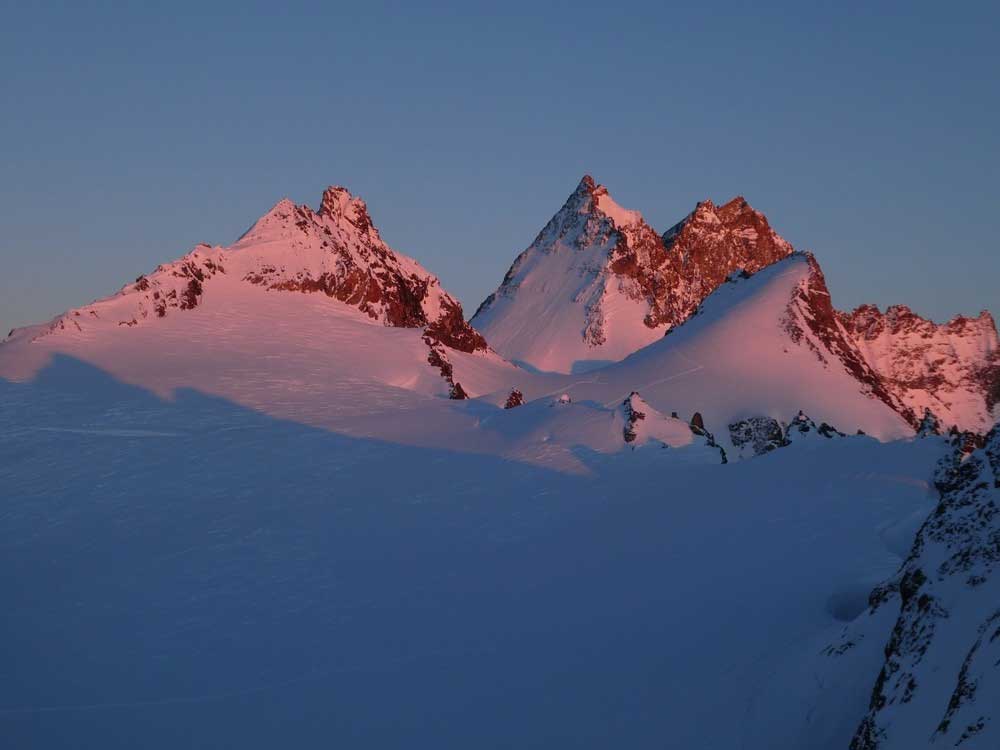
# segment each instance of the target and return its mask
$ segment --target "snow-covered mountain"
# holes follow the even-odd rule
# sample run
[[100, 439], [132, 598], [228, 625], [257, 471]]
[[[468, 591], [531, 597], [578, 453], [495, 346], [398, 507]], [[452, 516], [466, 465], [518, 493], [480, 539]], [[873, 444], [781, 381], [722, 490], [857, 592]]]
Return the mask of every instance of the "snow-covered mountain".
[[921, 317], [904, 305], [891, 306], [883, 314], [875, 305], [863, 305], [848, 313], [839, 313], [840, 320], [872, 369], [876, 371], [889, 391], [918, 415], [928, 409], [936, 415], [944, 426], [986, 433], [1000, 417], [1000, 347], [995, 321], [987, 310], [974, 319], [958, 316], [945, 324], [937, 324]]
[[[744, 433], [741, 421], [757, 417], [772, 420], [778, 441], [783, 441], [786, 428], [803, 410], [810, 418], [852, 435], [858, 431], [886, 440], [913, 435], [913, 415], [887, 392], [835, 315], [820, 267], [811, 255], [797, 252], [751, 276], [736, 273], [705, 299], [695, 315], [663, 337], [617, 363], [580, 375], [523, 376], [519, 386], [529, 401], [544, 393], [567, 392], [575, 402], [585, 401], [614, 406], [635, 389], [652, 408], [667, 415], [675, 411], [688, 421], [698, 411], [706, 428], [727, 451], [735, 446], [731, 438]], [[489, 397], [497, 404], [507, 393], [495, 393]]]
[[[514, 369], [489, 349], [484, 339], [465, 321], [460, 303], [440, 287], [440, 281], [412, 259], [393, 250], [380, 238], [363, 201], [339, 186], [325, 190], [319, 211], [282, 199], [230, 247], [200, 245], [184, 256], [134, 280], [112, 296], [62, 314], [47, 324], [14, 330], [0, 346], [0, 375], [17, 378], [28, 377], [58, 352], [90, 362], [128, 381], [166, 394], [179, 387], [199, 387], [259, 408], [301, 399], [303, 383], [314, 397], [322, 382], [326, 408], [349, 408], [358, 402], [358, 394], [329, 400], [336, 390], [373, 382], [430, 395], [450, 394], [458, 381], [465, 393], [475, 395], [501, 386], [506, 381], [477, 377], [490, 369]], [[472, 371], [463, 380], [464, 363], [469, 363]]]
[[[438, 400], [477, 397], [501, 406], [515, 388], [529, 401], [565, 393], [577, 401], [570, 415], [560, 414], [558, 434], [603, 452], [621, 448], [604, 423], [634, 390], [662, 414], [700, 415], [705, 429], [733, 459], [756, 454], [786, 443], [787, 428], [801, 411], [834, 430], [891, 439], [911, 434], [928, 406], [945, 424], [985, 432], [996, 408], [998, 359], [995, 328], [988, 314], [937, 326], [893, 308], [884, 316], [872, 307], [838, 314], [815, 257], [794, 252], [742, 198], [717, 207], [707, 201], [661, 238], [636, 213], [617, 206], [604, 188], [585, 176], [566, 204], [511, 268], [504, 283], [473, 318], [490, 334], [490, 344], [532, 367], [519, 368], [502, 359], [463, 317], [460, 305], [427, 270], [382, 242], [363, 201], [338, 186], [326, 189], [318, 212], [283, 199], [230, 247], [197, 246], [191, 253], [131, 282], [115, 295], [63, 314], [48, 324], [17, 330], [0, 347], [0, 376], [30, 378], [56, 353], [87, 361], [126, 381], [166, 395], [179, 388], [197, 388], [279, 417], [355, 434], [549, 461], [563, 468], [580, 465], [568, 442], [556, 452], [540, 430], [554, 415], [538, 411], [536, 428], [508, 430]], [[384, 418], [357, 424], [354, 415], [398, 411], [405, 402], [412, 419]], [[587, 374], [561, 374], [584, 364]]]
[[[530, 246], [514, 262], [499, 288], [482, 303], [472, 321], [498, 352], [513, 361], [541, 371], [582, 373], [614, 363], [653, 343], [688, 319], [703, 301], [735, 273], [753, 274], [793, 254], [793, 248], [772, 229], [765, 216], [739, 197], [717, 207], [710, 200], [699, 203], [693, 213], [659, 237], [637, 212], [623, 209], [587, 175]], [[816, 286], [800, 290], [812, 312], [788, 325], [787, 332], [797, 343], [806, 327], [812, 331], [806, 342], [821, 358], [837, 358], [864, 388], [889, 405], [915, 427], [927, 408], [936, 413], [944, 425], [985, 433], [1000, 417], [1000, 348], [994, 322], [988, 311], [973, 319], [958, 317], [941, 326], [922, 319], [904, 306], [890, 307], [885, 314], [868, 304], [846, 314], [835, 310], [814, 259]]]
[[544, 371], [579, 372], [622, 358], [653, 341], [688, 318], [700, 302], [737, 269], [753, 273], [790, 254], [793, 248], [772, 230], [766, 218], [739, 196], [717, 208], [711, 201], [700, 202], [690, 215], [661, 236], [637, 212], [621, 208], [604, 188], [586, 174], [565, 203], [526, 250], [517, 257], [499, 288], [482, 303], [472, 321], [496, 350], [509, 359]]
[[226, 248], [200, 245], [178, 260], [163, 265], [122, 288], [117, 294], [61, 315], [47, 325], [12, 331], [9, 338], [31, 338], [68, 331], [86, 332], [92, 329], [141, 326], [164, 317], [193, 310], [217, 293], [228, 295], [226, 305], [237, 306], [241, 301], [231, 296], [245, 290], [240, 284], [219, 286], [219, 278], [236, 279], [243, 284], [277, 292], [320, 293], [354, 307], [384, 327], [423, 328], [429, 337], [449, 347], [463, 352], [484, 351], [488, 348], [482, 337], [465, 322], [461, 305], [441, 288], [439, 280], [414, 260], [393, 250], [382, 240], [367, 211], [366, 203], [343, 188], [331, 186], [324, 192], [319, 211], [283, 199], [256, 222], [236, 243]]
[[[204, 280], [197, 306], [148, 315], [135, 325], [117, 325], [113, 314], [139, 307], [168, 284], [191, 282], [166, 265], [143, 291], [130, 288], [104, 302], [58, 318], [55, 324], [19, 332], [0, 346], [0, 376], [22, 380], [37, 376], [57, 354], [85, 361], [123, 381], [168, 396], [181, 389], [197, 389], [276, 417], [353, 435], [364, 435], [394, 442], [505, 456], [566, 471], [587, 471], [576, 450], [580, 445], [604, 455], [624, 450], [622, 404], [637, 391], [652, 414], [678, 414], [684, 440], [673, 447], [706, 443], [692, 438], [687, 424], [699, 412], [698, 425], [710, 441], [733, 459], [760, 454], [767, 440], [746, 439], [746, 424], [766, 424], [782, 444], [786, 428], [801, 411], [846, 433], [861, 431], [885, 441], [913, 434], [905, 408], [883, 389], [834, 314], [819, 266], [809, 254], [794, 254], [752, 275], [736, 273], [705, 299], [696, 314], [669, 334], [620, 361], [584, 375], [538, 373], [515, 367], [489, 349], [466, 352], [446, 346], [422, 328], [388, 326], [370, 313], [325, 293], [302, 293], [295, 289], [273, 289], [232, 271], [236, 258], [259, 268], [269, 254], [287, 253], [287, 239], [268, 246], [253, 242], [237, 249], [212, 251], [213, 264], [225, 268]], [[502, 410], [514, 388], [520, 392], [525, 406]], [[562, 394], [571, 402], [563, 409], [548, 408]], [[480, 398], [467, 406], [452, 399], [462, 395]], [[240, 253], [258, 254], [244, 261]]]

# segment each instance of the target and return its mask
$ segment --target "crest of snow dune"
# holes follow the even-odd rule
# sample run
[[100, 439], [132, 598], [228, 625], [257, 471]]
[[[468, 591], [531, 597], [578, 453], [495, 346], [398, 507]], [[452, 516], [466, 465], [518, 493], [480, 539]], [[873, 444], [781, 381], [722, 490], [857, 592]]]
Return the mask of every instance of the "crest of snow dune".
[[[472, 321], [502, 355], [541, 370], [565, 372], [586, 370], [620, 359], [661, 337], [664, 332], [684, 321], [700, 302], [733, 272], [741, 269], [751, 273], [793, 252], [791, 246], [772, 231], [765, 217], [739, 197], [718, 208], [709, 201], [701, 203], [691, 215], [661, 236], [646, 223], [639, 212], [624, 209], [611, 198], [608, 189], [587, 175], [526, 251], [515, 260], [500, 287], [480, 307]], [[548, 321], [543, 328], [534, 324], [539, 318]]]

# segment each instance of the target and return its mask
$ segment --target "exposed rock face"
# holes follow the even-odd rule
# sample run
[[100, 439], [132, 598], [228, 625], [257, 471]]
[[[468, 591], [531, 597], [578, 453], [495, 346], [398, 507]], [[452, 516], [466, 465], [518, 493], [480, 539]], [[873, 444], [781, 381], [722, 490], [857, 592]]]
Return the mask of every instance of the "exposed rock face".
[[213, 293], [215, 276], [222, 274], [274, 292], [322, 293], [360, 310], [373, 320], [391, 327], [424, 328], [428, 338], [463, 352], [486, 351], [486, 340], [465, 321], [461, 305], [441, 288], [438, 280], [415, 261], [394, 251], [382, 240], [372, 222], [364, 202], [340, 186], [326, 189], [318, 212], [282, 199], [230, 248], [217, 248], [201, 245], [178, 261], [160, 266], [114, 296], [56, 318], [49, 330], [80, 329], [95, 320], [112, 320], [115, 325], [134, 326], [149, 318], [164, 317], [172, 310], [191, 310]]
[[792, 341], [810, 348], [825, 366], [836, 360], [862, 385], [866, 392], [893, 408], [916, 429], [930, 429], [922, 422], [927, 409], [934, 411], [937, 432], [952, 426], [984, 433], [996, 422], [1000, 371], [1000, 350], [992, 317], [985, 312], [975, 319], [958, 318], [942, 327], [922, 319], [900, 306], [882, 315], [874, 306], [864, 306], [849, 314], [835, 311], [820, 267], [811, 254], [806, 254], [810, 265], [809, 280], [799, 287], [787, 311], [784, 326]]
[[635, 441], [637, 437], [637, 433], [635, 429], [636, 423], [646, 418], [646, 413], [640, 409], [639, 402], [645, 407], [645, 403], [641, 401], [638, 393], [633, 391], [630, 395], [623, 403], [623, 409], [625, 417], [625, 425], [623, 431], [623, 437], [626, 443], [631, 443]]
[[934, 435], [941, 435], [941, 427], [940, 422], [936, 415], [928, 408], [924, 410], [923, 416], [917, 429], [918, 436], [922, 437], [926, 437]]
[[898, 609], [898, 615], [885, 649], [885, 661], [872, 692], [870, 706], [851, 744], [853, 750], [900, 750], [928, 746], [975, 748], [1000, 748], [1000, 510], [1000, 428], [993, 427], [982, 448], [956, 434], [951, 453], [938, 464], [934, 480], [941, 497], [938, 506], [919, 531], [909, 555], [896, 576], [871, 594], [872, 612], [882, 608]]
[[762, 455], [797, 442], [815, 439], [829, 439], [845, 437], [844, 433], [824, 421], [818, 424], [801, 410], [792, 421], [786, 425], [774, 418], [763, 416], [752, 417], [729, 424], [730, 439], [740, 458], [745, 458]]
[[913, 411], [887, 389], [883, 379], [871, 366], [856, 343], [850, 337], [833, 305], [823, 274], [814, 256], [805, 252], [810, 271], [806, 281], [799, 286], [788, 306], [783, 324], [791, 340], [795, 343], [808, 347], [825, 366], [829, 366], [834, 362], [838, 363], [861, 384], [865, 392], [889, 405], [915, 427], [919, 423]]
[[[126, 286], [114, 297], [66, 313], [52, 321], [42, 333], [65, 331], [82, 331], [91, 326], [106, 324], [131, 327], [148, 318], [164, 318], [171, 310], [192, 310], [200, 304], [206, 283], [215, 276], [227, 272], [221, 260], [209, 245], [198, 245], [191, 253], [172, 263], [158, 266], [153, 273], [138, 277], [134, 283]], [[117, 305], [106, 304], [116, 300]], [[122, 304], [123, 297], [127, 304]]]
[[[737, 270], [756, 271], [792, 253], [792, 247], [772, 230], [764, 216], [750, 207], [743, 198], [736, 198], [718, 208], [710, 201], [700, 202], [693, 213], [661, 236], [637, 212], [623, 209], [588, 174], [530, 246], [514, 262], [500, 287], [483, 302], [472, 321], [487, 337], [495, 349], [508, 358], [525, 361], [540, 369], [568, 371], [578, 362], [616, 360], [657, 339], [690, 316], [702, 300]], [[546, 319], [552, 335], [540, 334], [531, 324], [538, 319]]]
[[504, 409], [511, 409], [523, 405], [524, 399], [522, 392], [516, 388], [511, 390], [511, 391], [504, 405]]
[[922, 414], [925, 408], [931, 408], [946, 428], [952, 426], [985, 434], [1000, 417], [1000, 348], [995, 321], [986, 310], [975, 318], [957, 317], [944, 324], [937, 324], [921, 317], [904, 305], [891, 306], [883, 314], [875, 305], [863, 305], [848, 313], [838, 313], [841, 322], [872, 368], [880, 375], [889, 391], [915, 413]]
[[829, 439], [837, 437], [844, 437], [845, 433], [841, 432], [826, 422], [822, 422], [819, 426], [810, 418], [800, 410], [797, 416], [786, 427], [784, 435], [786, 444], [813, 436], [817, 436]]
[[666, 232], [662, 238], [667, 251], [665, 268], [656, 276], [677, 291], [670, 295], [655, 295], [656, 301], [650, 322], [673, 326], [687, 318], [707, 296], [717, 288], [733, 273], [739, 271], [751, 274], [793, 253], [793, 247], [775, 232], [764, 215], [752, 208], [742, 196], [738, 196], [718, 208], [709, 200], [699, 203], [693, 213]]
[[784, 428], [778, 421], [770, 417], [762, 416], [755, 416], [735, 422], [729, 425], [730, 438], [733, 445], [742, 457], [753, 455], [758, 456], [787, 445]]

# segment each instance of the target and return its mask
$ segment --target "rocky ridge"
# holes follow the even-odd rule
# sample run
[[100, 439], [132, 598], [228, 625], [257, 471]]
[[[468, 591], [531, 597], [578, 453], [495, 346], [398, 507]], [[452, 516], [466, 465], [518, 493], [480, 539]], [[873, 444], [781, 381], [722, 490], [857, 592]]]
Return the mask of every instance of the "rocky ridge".
[[951, 449], [939, 463], [934, 474], [934, 484], [940, 494], [938, 505], [919, 531], [908, 556], [897, 574], [871, 594], [871, 613], [887, 608], [899, 611], [885, 647], [885, 661], [872, 689], [869, 708], [851, 743], [852, 750], [885, 750], [932, 745], [968, 748], [996, 748], [1000, 742], [1000, 667], [1000, 518], [1000, 427], [994, 427], [983, 441], [956, 431], [951, 435]]
[[904, 305], [892, 305], [883, 313], [875, 305], [863, 305], [850, 312], [839, 312], [838, 317], [849, 337], [857, 345], [869, 366], [878, 374], [886, 389], [910, 410], [919, 414], [929, 407], [945, 426], [986, 433], [1000, 417], [1000, 347], [995, 321], [988, 311], [983, 311], [975, 318], [958, 316], [943, 324], [937, 324], [920, 316]]

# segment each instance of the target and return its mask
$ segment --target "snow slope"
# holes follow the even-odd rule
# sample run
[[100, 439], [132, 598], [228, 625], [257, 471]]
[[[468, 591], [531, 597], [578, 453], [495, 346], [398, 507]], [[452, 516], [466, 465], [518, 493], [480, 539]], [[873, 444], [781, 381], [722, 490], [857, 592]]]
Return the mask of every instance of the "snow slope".
[[[0, 734], [10, 747], [309, 747], [592, 747], [822, 750], [845, 747], [864, 710], [866, 693], [809, 693], [814, 681], [780, 667], [807, 662], [864, 606], [864, 592], [896, 568], [915, 529], [931, 504], [926, 478], [942, 447], [926, 440], [881, 444], [867, 437], [795, 444], [765, 457], [735, 464], [677, 460], [691, 449], [648, 446], [609, 455], [578, 448], [593, 471], [584, 477], [500, 458], [347, 436], [272, 417], [188, 388], [165, 400], [61, 354], [29, 382], [0, 381], [0, 551], [6, 573], [0, 580], [5, 609]], [[583, 403], [548, 405], [552, 399], [511, 409], [504, 416], [531, 424], [531, 408], [562, 415]], [[869, 685], [872, 672], [864, 665], [850, 678]], [[821, 736], [812, 731], [818, 717], [830, 724]]]
[[[686, 423], [697, 410], [718, 444], [733, 456], [729, 425], [750, 416], [765, 416], [787, 424], [803, 409], [812, 418], [852, 434], [858, 429], [884, 440], [913, 434], [902, 418], [847, 367], [858, 366], [843, 342], [809, 322], [832, 317], [821, 274], [811, 257], [797, 254], [748, 278], [737, 276], [705, 301], [701, 312], [671, 334], [621, 362], [583, 375], [542, 375], [514, 367], [490, 351], [463, 352], [435, 345], [451, 370], [447, 380], [429, 358], [430, 348], [422, 329], [387, 327], [354, 308], [326, 295], [268, 291], [228, 273], [217, 276], [197, 307], [131, 327], [93, 325], [34, 338], [20, 337], [0, 345], [0, 376], [29, 380], [57, 353], [87, 362], [123, 381], [167, 397], [178, 389], [193, 388], [269, 415], [345, 434], [407, 444], [492, 454], [572, 472], [590, 471], [578, 448], [604, 453], [624, 450], [621, 404], [636, 390], [649, 408], [661, 414], [676, 412]], [[511, 410], [500, 409], [513, 386], [520, 389], [531, 404]], [[452, 381], [480, 400], [467, 403], [447, 400]], [[574, 401], [561, 410], [548, 407], [563, 392]]]
[[[427, 401], [438, 402], [448, 396], [449, 383], [428, 359], [430, 350], [421, 329], [386, 327], [360, 311], [323, 294], [274, 293], [244, 282], [232, 274], [217, 277], [197, 308], [132, 327], [103, 327], [95, 325], [31, 339], [21, 338], [0, 344], [0, 375], [9, 379], [29, 380], [56, 355], [65, 355], [93, 364], [123, 382], [138, 385], [166, 398], [181, 388], [194, 388], [276, 417], [347, 431], [374, 412], [412, 409]], [[445, 354], [454, 370], [454, 378], [473, 394], [501, 389], [518, 371], [489, 350], [467, 353], [446, 348]]]

